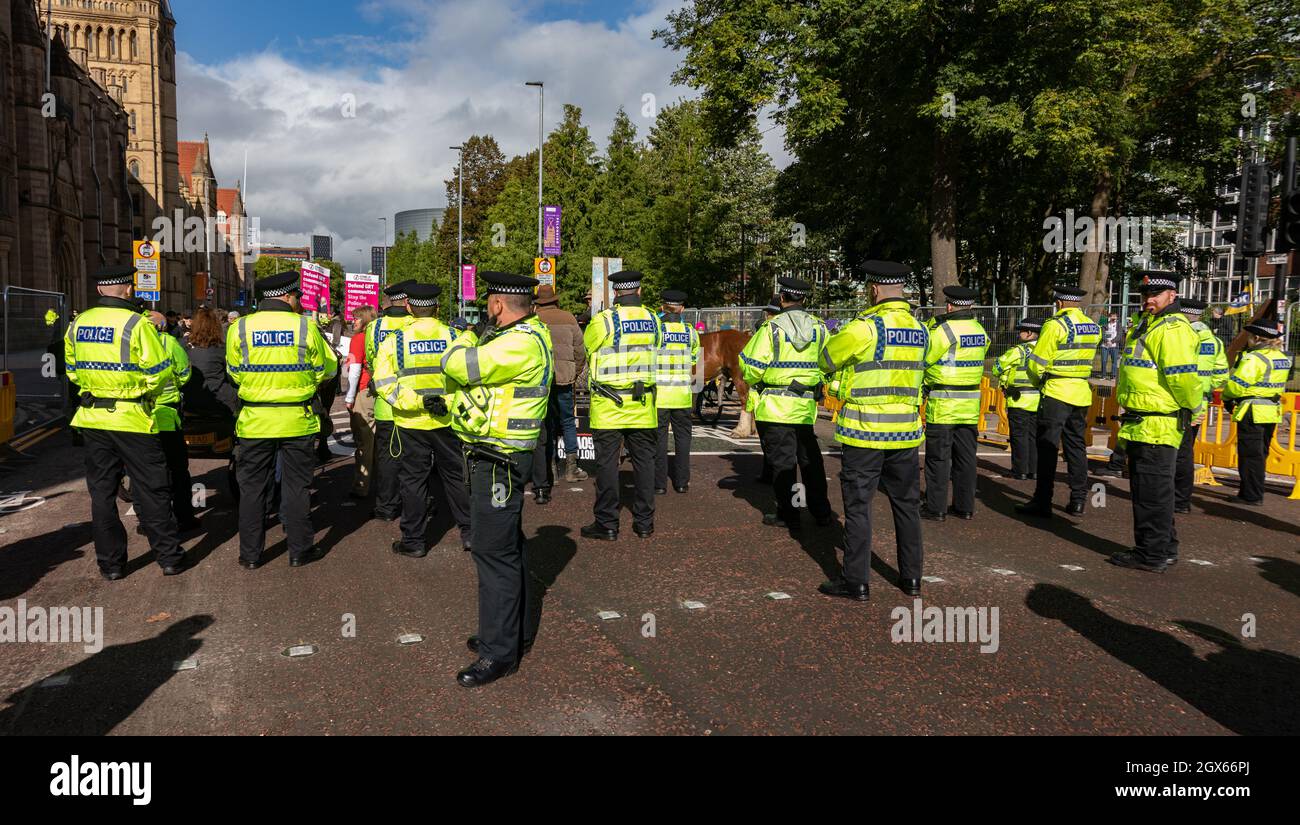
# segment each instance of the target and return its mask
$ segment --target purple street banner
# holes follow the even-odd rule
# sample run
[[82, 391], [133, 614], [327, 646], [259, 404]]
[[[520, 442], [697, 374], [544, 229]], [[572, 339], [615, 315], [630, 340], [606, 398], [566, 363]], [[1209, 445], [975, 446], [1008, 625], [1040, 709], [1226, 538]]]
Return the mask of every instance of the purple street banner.
[[562, 211], [560, 206], [544, 206], [543, 211], [543, 256], [556, 256], [561, 254], [561, 221]]
[[463, 300], [470, 301], [476, 300], [476, 265], [463, 265], [461, 276], [461, 296]]

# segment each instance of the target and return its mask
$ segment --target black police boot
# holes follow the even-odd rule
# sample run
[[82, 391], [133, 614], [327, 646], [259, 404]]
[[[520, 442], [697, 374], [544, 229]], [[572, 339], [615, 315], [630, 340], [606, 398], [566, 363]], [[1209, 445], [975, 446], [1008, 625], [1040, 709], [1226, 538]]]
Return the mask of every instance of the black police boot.
[[536, 504], [545, 506], [550, 503], [552, 497], [551, 492], [551, 488], [547, 487], [543, 487], [534, 489], [534, 499]]
[[1164, 573], [1170, 565], [1168, 559], [1162, 559], [1158, 561], [1149, 561], [1134, 551], [1121, 551], [1113, 554], [1108, 558], [1108, 562], [1114, 565], [1129, 569], [1133, 569], [1156, 573]]
[[649, 538], [653, 535], [654, 531], [653, 525], [645, 527], [640, 527], [634, 526], [634, 533], [637, 537], [645, 539], [645, 538]]
[[1033, 499], [1029, 501], [1016, 505], [1014, 509], [1016, 513], [1024, 515], [1046, 518], [1051, 518], [1053, 514], [1050, 504], [1041, 503]]
[[762, 518], [762, 523], [766, 526], [788, 529], [799, 529], [800, 525], [799, 519], [797, 515], [791, 519], [787, 519], [778, 513], [765, 513]]
[[921, 579], [917, 578], [902, 578], [899, 582], [899, 587], [906, 595], [913, 596], [919, 596], [921, 592]]
[[865, 603], [869, 598], [869, 587], [866, 583], [860, 584], [849, 583], [846, 579], [839, 578], [824, 582], [818, 587], [819, 592], [825, 595], [844, 598]]
[[971, 520], [975, 517], [973, 512], [966, 512], [960, 511], [950, 506], [946, 514], [952, 515], [960, 519], [967, 520]]
[[469, 667], [457, 673], [457, 682], [462, 686], [468, 688], [480, 687], [510, 675], [517, 671], [518, 664], [504, 664], [488, 659], [480, 658]]
[[1173, 511], [1177, 514], [1189, 514], [1193, 511], [1191, 507], [1188, 503], [1188, 505], [1176, 505]]
[[616, 541], [618, 537], [618, 529], [609, 529], [601, 527], [597, 524], [593, 523], [582, 527], [580, 533], [583, 538], [605, 541]]
[[291, 558], [289, 563], [291, 568], [298, 568], [310, 564], [323, 558], [324, 552], [320, 547], [313, 545], [301, 555], [296, 558]]
[[401, 540], [394, 540], [391, 545], [392, 552], [411, 558], [425, 558], [428, 554], [428, 549], [426, 548], [417, 551], [407, 549], [403, 544]]
[[689, 484], [674, 485], [674, 488], [676, 492], [680, 494], [684, 494], [689, 492]]
[[118, 581], [123, 579], [126, 575], [120, 570], [101, 570], [100, 573], [103, 578], [108, 581]]
[[941, 522], [945, 521], [946, 517], [945, 513], [940, 512], [936, 512], [930, 509], [926, 505], [922, 505], [919, 511], [920, 517], [924, 519], [937, 522]]
[[163, 575], [169, 577], [178, 575], [189, 569], [190, 565], [189, 559], [183, 556], [174, 563], [162, 566]]
[[666, 495], [668, 491], [666, 487], [655, 487], [655, 495]]
[[1068, 515], [1081, 517], [1086, 513], [1086, 506], [1084, 502], [1080, 501], [1081, 502], [1070, 502], [1066, 508], [1066, 512]]

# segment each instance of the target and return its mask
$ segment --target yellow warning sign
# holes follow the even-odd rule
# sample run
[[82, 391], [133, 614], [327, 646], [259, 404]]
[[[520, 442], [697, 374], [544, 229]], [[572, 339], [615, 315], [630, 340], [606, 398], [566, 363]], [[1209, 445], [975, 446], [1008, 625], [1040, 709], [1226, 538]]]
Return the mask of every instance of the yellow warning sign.
[[539, 281], [539, 285], [549, 285], [554, 287], [555, 283], [555, 260], [552, 256], [543, 258], [535, 258], [535, 264], [534, 277]]

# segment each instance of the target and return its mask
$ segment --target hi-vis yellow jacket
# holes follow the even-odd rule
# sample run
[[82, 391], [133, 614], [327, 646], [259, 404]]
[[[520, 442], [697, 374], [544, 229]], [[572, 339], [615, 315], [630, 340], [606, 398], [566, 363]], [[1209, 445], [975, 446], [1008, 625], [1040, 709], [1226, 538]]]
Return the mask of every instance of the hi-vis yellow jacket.
[[1075, 306], [1057, 313], [1043, 323], [1028, 366], [1028, 374], [1044, 395], [1074, 406], [1087, 407], [1092, 404], [1092, 392], [1088, 381], [1102, 336], [1101, 327]]
[[[637, 303], [618, 303], [594, 316], [584, 332], [584, 346], [587, 354], [590, 395], [590, 424], [593, 429], [657, 429], [658, 421], [655, 387], [657, 354], [663, 344], [663, 328], [657, 315]], [[620, 397], [621, 405], [599, 390], [600, 386]], [[644, 390], [639, 400], [634, 397], [634, 388], [639, 383]]]
[[816, 423], [818, 403], [816, 389], [826, 381], [818, 363], [819, 354], [828, 337], [824, 323], [801, 309], [789, 309], [777, 315], [762, 326], [748, 342], [740, 355], [740, 364], [743, 377], [750, 387], [751, 396], [757, 393], [754, 415], [756, 421], [806, 425]]
[[312, 402], [319, 384], [337, 373], [337, 357], [316, 326], [306, 316], [295, 313], [287, 303], [270, 298], [260, 304], [257, 311], [241, 318], [227, 332], [226, 352], [227, 370], [238, 389], [241, 406], [235, 433], [241, 438], [289, 438], [319, 433], [319, 420], [312, 408]]
[[824, 372], [836, 375], [831, 383], [831, 394], [844, 402], [836, 421], [836, 439], [847, 446], [877, 449], [904, 449], [919, 446], [924, 436], [919, 414], [928, 338], [927, 330], [913, 315], [909, 304], [901, 299], [889, 299], [868, 308], [826, 340], [819, 359]]
[[176, 431], [182, 428], [180, 411], [182, 396], [182, 389], [189, 379], [191, 374], [190, 361], [184, 348], [175, 337], [164, 332], [159, 333], [172, 365], [167, 372], [172, 379], [165, 383], [157, 399], [153, 413], [159, 431]]
[[659, 351], [656, 362], [656, 406], [660, 409], [688, 409], [693, 406], [692, 369], [697, 362], [700, 345], [698, 335], [694, 328], [679, 320], [674, 321], [662, 320], [663, 346]]
[[[379, 346], [372, 379], [378, 396], [391, 405], [394, 422], [398, 427], [421, 430], [435, 430], [451, 425], [450, 405], [442, 362], [456, 334], [452, 329], [436, 318], [424, 318], [411, 318], [406, 325], [387, 336]], [[435, 415], [424, 406], [424, 398], [445, 396], [449, 412], [445, 415]]]
[[508, 452], [532, 451], [539, 439], [554, 376], [552, 344], [549, 329], [532, 315], [488, 334], [481, 343], [473, 329], [460, 334], [451, 344], [442, 362], [443, 371], [448, 384], [458, 388], [450, 404], [453, 430], [464, 442], [484, 445]]
[[1208, 396], [1225, 385], [1229, 373], [1225, 347], [1222, 342], [1206, 324], [1201, 321], [1197, 321], [1190, 324], [1198, 337], [1199, 342], [1198, 357], [1198, 374], [1202, 382], [1203, 393]]
[[998, 360], [996, 366], [997, 378], [1006, 398], [1006, 406], [1010, 409], [1022, 409], [1032, 412], [1038, 411], [1041, 393], [1029, 378], [1026, 368], [1034, 346], [1032, 342], [1022, 342], [1006, 351]]
[[[412, 320], [408, 311], [399, 307], [388, 307], [381, 316], [367, 326], [365, 333], [365, 358], [373, 377], [375, 369], [379, 346], [392, 333], [402, 328]], [[378, 391], [375, 397], [374, 412], [377, 421], [392, 421], [394, 417], [390, 404]]]
[[1121, 442], [1134, 442], [1180, 447], [1183, 436], [1176, 415], [1180, 409], [1199, 411], [1205, 402], [1197, 364], [1198, 340], [1194, 330], [1175, 304], [1158, 315], [1144, 315], [1128, 332], [1118, 374], [1116, 400], [1128, 415], [1141, 416], [1139, 420], [1124, 420], [1117, 435]]
[[989, 342], [989, 337], [971, 309], [958, 311], [936, 317], [927, 324], [929, 339], [926, 355], [925, 385], [927, 389], [926, 419], [931, 424], [976, 425], [980, 423], [980, 389]]
[[68, 327], [65, 339], [65, 360], [68, 379], [78, 386], [84, 397], [72, 420], [73, 427], [138, 433], [157, 433], [158, 429], [152, 413], [158, 395], [173, 378], [171, 361], [158, 332], [130, 301], [105, 297], [99, 304], [82, 313]]
[[1294, 361], [1281, 350], [1269, 345], [1244, 351], [1239, 354], [1229, 382], [1223, 388], [1223, 398], [1237, 400], [1233, 413], [1234, 421], [1243, 421], [1248, 411], [1254, 423], [1268, 424], [1280, 422], [1280, 396], [1284, 392]]

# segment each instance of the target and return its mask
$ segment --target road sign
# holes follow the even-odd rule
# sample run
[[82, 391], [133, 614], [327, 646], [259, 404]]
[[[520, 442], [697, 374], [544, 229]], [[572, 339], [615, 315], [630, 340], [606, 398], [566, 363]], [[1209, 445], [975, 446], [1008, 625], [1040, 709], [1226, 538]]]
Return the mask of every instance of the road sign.
[[535, 258], [535, 273], [534, 277], [539, 281], [539, 285], [549, 285], [554, 287], [555, 283], [555, 259], [550, 257], [545, 258]]
[[133, 264], [136, 271], [134, 284], [137, 293], [144, 292], [155, 292], [160, 290], [160, 250], [152, 241], [133, 241]]
[[141, 300], [149, 302], [157, 302], [161, 300], [161, 295], [160, 291], [136, 291], [135, 296]]

